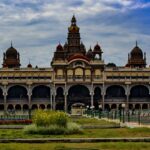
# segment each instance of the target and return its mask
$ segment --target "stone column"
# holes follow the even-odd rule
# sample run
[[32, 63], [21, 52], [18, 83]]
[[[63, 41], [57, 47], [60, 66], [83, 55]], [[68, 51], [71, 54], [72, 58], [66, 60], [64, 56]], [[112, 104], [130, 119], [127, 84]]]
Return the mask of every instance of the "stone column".
[[31, 95], [32, 97], [31, 85], [28, 85], [28, 101], [29, 109], [31, 109]]
[[126, 88], [126, 105], [125, 109], [128, 110], [129, 108], [129, 97], [130, 93], [129, 89], [129, 85], [127, 83]]
[[94, 98], [93, 95], [94, 97], [93, 87], [94, 89], [93, 84], [92, 82], [91, 87], [90, 93], [91, 97], [91, 105], [93, 108], [94, 104]]
[[3, 92], [4, 100], [4, 114], [8, 113], [7, 112], [7, 88], [5, 84], [4, 86]]
[[56, 93], [54, 91], [53, 96], [53, 110], [57, 109], [56, 108], [56, 102], [55, 97], [56, 99]]
[[106, 96], [105, 86], [103, 82], [102, 89], [102, 110], [104, 110], [105, 102], [105, 94]]
[[52, 92], [53, 92], [50, 88], [50, 101], [51, 111], [53, 108], [53, 96]]
[[68, 108], [67, 100], [68, 92], [68, 91], [66, 83], [65, 83], [64, 96], [64, 109], [67, 114]]
[[68, 94], [65, 90], [64, 95], [64, 109], [67, 114], [68, 109], [67, 104], [67, 96]]
[[94, 102], [93, 95], [94, 95], [93, 91], [90, 92], [91, 98], [91, 106], [93, 107], [94, 106]]

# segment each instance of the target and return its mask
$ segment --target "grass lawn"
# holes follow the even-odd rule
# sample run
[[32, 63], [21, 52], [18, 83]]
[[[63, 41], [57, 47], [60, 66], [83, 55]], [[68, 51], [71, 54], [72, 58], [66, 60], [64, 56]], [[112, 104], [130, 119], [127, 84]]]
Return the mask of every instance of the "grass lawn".
[[[51, 137], [60, 138], [104, 138], [121, 137], [150, 137], [150, 128], [117, 128], [113, 129], [113, 128], [102, 129], [98, 129], [94, 128], [96, 129], [83, 129], [83, 133], [79, 134], [67, 135], [44, 135], [28, 134], [23, 132], [23, 129], [0, 129], [0, 138], [3, 139], [7, 139], [23, 138], [27, 139], [32, 138], [53, 138]], [[115, 123], [109, 122], [103, 120], [99, 120], [95, 119], [79, 117], [80, 118], [72, 118], [73, 120], [74, 121], [82, 125], [103, 125], [101, 126], [107, 125], [105, 126], [112, 125], [116, 125]]]
[[70, 119], [77, 123], [81, 125], [92, 125], [107, 126], [111, 126], [120, 125], [118, 124], [113, 122], [109, 122], [104, 120], [100, 120], [93, 118], [78, 117], [73, 118], [73, 117]]
[[34, 134], [34, 135], [29, 134], [25, 134], [22, 129], [0, 129], [0, 138], [3, 139], [9, 138], [13, 139], [18, 138], [50, 138], [54, 137], [59, 138], [70, 138], [68, 137], [77, 138], [97, 138], [104, 137], [102, 138], [119, 137], [150, 137], [150, 128], [131, 128], [133, 129], [127, 128], [118, 128], [116, 129], [84, 129], [82, 134], [66, 135], [38, 135]]
[[14, 143], [0, 144], [0, 150], [20, 150], [18, 149], [25, 150], [30, 150], [28, 149], [35, 150], [149, 150], [150, 144], [150, 143], [128, 143], [119, 142], [115, 143], [79, 143], [81, 144], [77, 143], [55, 143], [37, 144], [24, 144]]

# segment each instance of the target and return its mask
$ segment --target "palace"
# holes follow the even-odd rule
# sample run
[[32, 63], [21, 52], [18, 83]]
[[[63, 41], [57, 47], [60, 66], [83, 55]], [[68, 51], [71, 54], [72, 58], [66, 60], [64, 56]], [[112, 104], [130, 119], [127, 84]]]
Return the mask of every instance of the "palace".
[[3, 61], [2, 68], [0, 68], [0, 111], [6, 112], [11, 110], [22, 111], [26, 111], [40, 108], [43, 109], [49, 109], [70, 111], [73, 104], [79, 104], [97, 109], [101, 106], [103, 110], [119, 109], [124, 104], [126, 109], [150, 109], [150, 68], [146, 66], [146, 55], [139, 47], [137, 43], [128, 56], [128, 60], [126, 65], [119, 67], [112, 63], [105, 64], [102, 58], [102, 54], [103, 52], [101, 46], [97, 43], [93, 49], [91, 47], [87, 52], [84, 45], [81, 41], [79, 29], [75, 16], [72, 16], [71, 24], [68, 30], [68, 35], [66, 43], [64, 45], [58, 44], [55, 51], [51, 64], [51, 68], [42, 68], [34, 67], [29, 63], [26, 68], [21, 68], [20, 60], [20, 56], [17, 50], [11, 45], [3, 55]]

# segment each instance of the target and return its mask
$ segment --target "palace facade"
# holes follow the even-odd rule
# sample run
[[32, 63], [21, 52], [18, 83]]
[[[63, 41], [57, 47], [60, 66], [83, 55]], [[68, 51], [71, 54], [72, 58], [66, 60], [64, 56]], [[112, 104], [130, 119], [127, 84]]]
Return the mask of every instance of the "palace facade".
[[3, 61], [2, 68], [0, 68], [0, 111], [19, 110], [25, 111], [31, 109], [39, 109], [37, 108], [46, 109], [63, 110], [67, 111], [71, 109], [72, 104], [81, 104], [85, 106], [91, 106], [97, 109], [102, 106], [103, 110], [118, 109], [123, 103], [127, 109], [150, 109], [150, 68], [146, 66], [146, 55], [139, 47], [137, 43], [128, 56], [128, 60], [126, 65], [118, 68], [114, 63], [105, 64], [102, 58], [102, 49], [98, 43], [97, 43], [93, 49], [91, 47], [87, 52], [84, 45], [81, 41], [79, 29], [77, 25], [75, 16], [72, 16], [71, 24], [68, 30], [68, 35], [66, 43], [64, 45], [58, 44], [55, 51], [51, 64], [51, 68], [42, 68], [34, 67], [29, 63], [26, 68], [21, 68], [20, 60], [20, 56], [17, 50], [11, 45], [3, 55]]

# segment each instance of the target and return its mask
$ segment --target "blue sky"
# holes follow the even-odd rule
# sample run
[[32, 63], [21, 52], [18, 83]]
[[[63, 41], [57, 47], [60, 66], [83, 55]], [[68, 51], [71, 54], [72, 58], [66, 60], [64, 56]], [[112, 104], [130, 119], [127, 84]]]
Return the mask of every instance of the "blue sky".
[[150, 0], [0, 0], [0, 54], [1, 65], [3, 60], [2, 55], [10, 46], [11, 40], [13, 41], [13, 46], [20, 52], [22, 68], [26, 66], [30, 60], [33, 66], [37, 65], [41, 67], [49, 67], [52, 59], [53, 54], [59, 41], [63, 44], [65, 43], [67, 36], [67, 29], [70, 24], [70, 21], [73, 14], [75, 14], [77, 19], [78, 26], [80, 27], [80, 30], [82, 41], [85, 44], [87, 51], [91, 45], [92, 49], [98, 41], [103, 51], [103, 58], [105, 61], [105, 63], [112, 62], [116, 63], [118, 65], [125, 65], [127, 62], [127, 58], [128, 54], [132, 49], [135, 45], [135, 41], [137, 40], [139, 46], [143, 51], [147, 53], [147, 60], [148, 66], [150, 63]]

